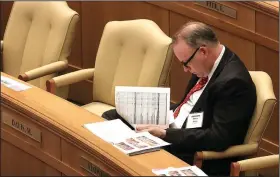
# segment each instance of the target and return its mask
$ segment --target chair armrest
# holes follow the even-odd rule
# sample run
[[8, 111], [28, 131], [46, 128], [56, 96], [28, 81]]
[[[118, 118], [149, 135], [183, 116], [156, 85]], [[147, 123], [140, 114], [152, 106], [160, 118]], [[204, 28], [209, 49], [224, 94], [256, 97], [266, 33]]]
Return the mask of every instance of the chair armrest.
[[0, 53], [4, 52], [3, 51], [3, 40], [1, 40], [0, 43]]
[[47, 90], [48, 92], [55, 93], [56, 87], [61, 87], [67, 85], [68, 85], [82, 81], [90, 78], [94, 76], [94, 68], [90, 69], [84, 69], [73, 72], [59, 76], [53, 78], [49, 80], [47, 80], [46, 84]]
[[66, 60], [62, 60], [64, 61], [59, 61], [45, 65], [35, 69], [31, 70], [19, 75], [18, 78], [24, 81], [28, 81], [39, 78], [43, 76], [45, 76], [53, 73], [58, 72], [65, 70], [68, 66], [68, 61]]
[[202, 167], [202, 164], [203, 160], [220, 159], [228, 158], [233, 157], [237, 157], [251, 155], [257, 153], [258, 148], [258, 144], [254, 143], [256, 144], [250, 144], [238, 145], [232, 146], [227, 149], [224, 151], [220, 152], [210, 151], [206, 151], [196, 152], [194, 160], [194, 164], [200, 168]]
[[231, 169], [230, 176], [239, 176], [239, 173], [242, 171], [257, 170], [259, 169], [272, 167], [280, 165], [279, 164], [279, 154], [275, 155], [271, 155], [260, 157], [253, 158], [245, 160], [238, 161], [233, 163], [231, 163]]

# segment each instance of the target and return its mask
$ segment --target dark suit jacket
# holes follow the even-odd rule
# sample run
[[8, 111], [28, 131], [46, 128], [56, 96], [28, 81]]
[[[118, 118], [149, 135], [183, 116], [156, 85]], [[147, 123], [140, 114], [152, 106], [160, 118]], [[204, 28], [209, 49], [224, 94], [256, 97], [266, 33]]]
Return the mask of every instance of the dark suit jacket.
[[[190, 153], [206, 150], [217, 151], [222, 151], [233, 145], [242, 144], [244, 140], [256, 103], [256, 91], [255, 86], [245, 66], [238, 56], [226, 48], [223, 56], [220, 62], [199, 99], [190, 113], [200, 112], [204, 112], [203, 124], [201, 128], [185, 129], [186, 121], [185, 122], [182, 129], [175, 129], [171, 128], [167, 129], [166, 134], [165, 141], [172, 143], [168, 150], [185, 161], [184, 156], [188, 157]], [[210, 174], [218, 174], [221, 167], [219, 161], [215, 161], [210, 163], [208, 167], [204, 165], [203, 169]], [[193, 75], [190, 80], [184, 98], [194, 85], [195, 85], [199, 78]], [[174, 110], [180, 103], [170, 108]], [[229, 162], [234, 159], [229, 159], [227, 164], [229, 169]], [[225, 165], [224, 161], [220, 161]]]

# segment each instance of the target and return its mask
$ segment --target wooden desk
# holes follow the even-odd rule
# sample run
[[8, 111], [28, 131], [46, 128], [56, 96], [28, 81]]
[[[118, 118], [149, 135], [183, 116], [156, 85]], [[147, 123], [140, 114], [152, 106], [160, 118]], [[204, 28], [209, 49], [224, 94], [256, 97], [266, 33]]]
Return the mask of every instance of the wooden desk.
[[[1, 84], [1, 150], [1, 175], [57, 175], [61, 176], [68, 175], [90, 175], [105, 176], [118, 175], [149, 176], [154, 175], [151, 170], [155, 168], [179, 167], [188, 165], [174, 156], [163, 150], [130, 157], [99, 138], [81, 126], [86, 123], [102, 121], [103, 119], [69, 102], [36, 87], [21, 92], [17, 92], [4, 86]], [[4, 76], [9, 76], [4, 73], [0, 73]]]

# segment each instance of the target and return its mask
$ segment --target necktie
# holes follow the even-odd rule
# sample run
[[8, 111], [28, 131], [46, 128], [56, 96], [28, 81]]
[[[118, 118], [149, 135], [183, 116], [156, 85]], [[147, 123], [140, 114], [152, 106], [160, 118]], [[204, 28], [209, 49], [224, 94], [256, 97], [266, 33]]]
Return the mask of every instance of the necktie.
[[193, 87], [187, 95], [184, 100], [177, 108], [174, 113], [174, 117], [175, 119], [178, 115], [183, 104], [184, 104], [189, 100], [191, 95], [195, 92], [202, 89], [204, 87], [208, 80], [208, 75], [207, 77], [201, 78], [199, 82]]

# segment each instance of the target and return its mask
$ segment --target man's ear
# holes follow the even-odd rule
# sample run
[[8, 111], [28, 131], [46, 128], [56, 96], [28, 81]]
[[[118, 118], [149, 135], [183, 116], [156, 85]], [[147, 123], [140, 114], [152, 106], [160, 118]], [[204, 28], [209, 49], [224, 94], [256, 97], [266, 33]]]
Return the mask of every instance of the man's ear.
[[200, 48], [200, 52], [205, 56], [207, 57], [209, 52], [207, 48], [205, 46], [201, 46]]

